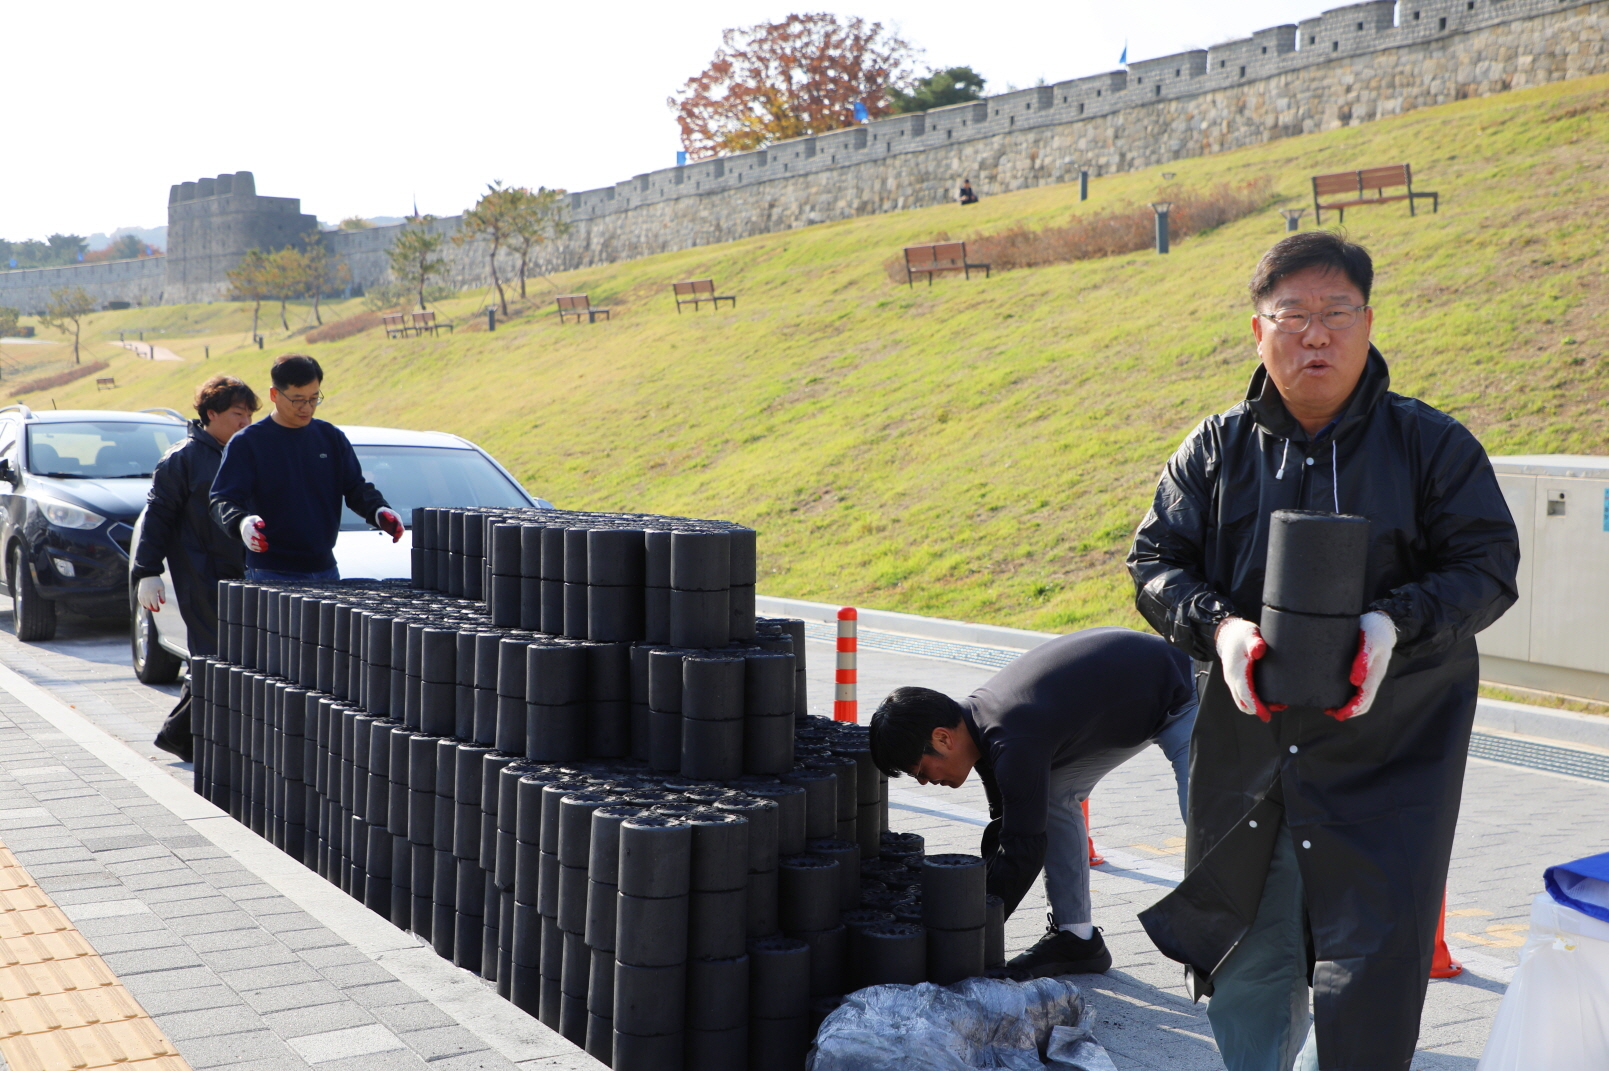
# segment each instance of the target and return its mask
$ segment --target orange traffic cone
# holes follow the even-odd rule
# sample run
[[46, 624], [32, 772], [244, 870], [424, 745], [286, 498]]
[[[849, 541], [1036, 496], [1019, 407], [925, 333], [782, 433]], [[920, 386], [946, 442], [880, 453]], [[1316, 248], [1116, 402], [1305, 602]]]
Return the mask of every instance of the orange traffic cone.
[[1434, 979], [1449, 978], [1459, 975], [1463, 969], [1462, 964], [1452, 958], [1445, 941], [1446, 896], [1445, 892], [1437, 927], [1433, 960], [1430, 977]]
[[[1090, 866], [1097, 866], [1105, 863], [1104, 858], [1098, 854], [1094, 846], [1091, 834], [1087, 838], [1088, 844], [1089, 860]], [[1087, 799], [1081, 803], [1087, 831], [1089, 831], [1089, 805]]]

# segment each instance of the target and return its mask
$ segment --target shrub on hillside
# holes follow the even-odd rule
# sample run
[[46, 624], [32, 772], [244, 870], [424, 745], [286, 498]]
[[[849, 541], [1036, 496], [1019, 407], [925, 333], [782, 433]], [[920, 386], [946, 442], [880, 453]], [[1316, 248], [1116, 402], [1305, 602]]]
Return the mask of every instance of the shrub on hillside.
[[107, 369], [110, 365], [102, 360], [70, 368], [58, 373], [26, 381], [10, 389], [10, 396], [14, 397], [64, 385], [84, 377]]
[[307, 332], [306, 337], [307, 342], [315, 342], [335, 341], [353, 336], [380, 325], [381, 317], [378, 312], [364, 311], [357, 314], [313, 329]]
[[[1155, 236], [1155, 215], [1148, 205], [1076, 217], [1066, 225], [1034, 230], [1021, 226], [1000, 232], [967, 237], [968, 260], [991, 265], [994, 270], [1034, 267], [1136, 252], [1153, 247]], [[1168, 186], [1158, 192], [1157, 199], [1175, 202], [1170, 214], [1170, 237], [1175, 240], [1201, 233], [1246, 216], [1267, 206], [1272, 198], [1272, 180], [1265, 176], [1239, 185], [1225, 184], [1197, 192]], [[887, 273], [894, 282], [906, 282], [903, 254], [886, 262]], [[935, 242], [951, 240], [947, 234], [934, 237]]]

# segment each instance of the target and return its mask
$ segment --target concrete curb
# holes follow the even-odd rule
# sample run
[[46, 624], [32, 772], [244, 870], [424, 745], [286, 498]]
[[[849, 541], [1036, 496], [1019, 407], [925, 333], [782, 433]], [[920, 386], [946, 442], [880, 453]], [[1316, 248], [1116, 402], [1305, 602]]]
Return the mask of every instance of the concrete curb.
[[[1058, 634], [963, 622], [888, 611], [857, 608], [859, 622], [864, 628], [926, 638], [1022, 651], [1030, 650]], [[756, 609], [764, 615], [793, 617], [815, 622], [835, 624], [841, 604], [830, 604], [778, 597], [756, 596]]]
[[[1568, 745], [1609, 751], [1609, 718], [1498, 700], [1480, 698], [1477, 703], [1475, 725], [1481, 729], [1548, 740]], [[857, 608], [859, 624], [866, 629], [942, 641], [1024, 652], [1052, 638], [1057, 634], [948, 620], [895, 612]], [[756, 596], [757, 611], [766, 615], [794, 617], [813, 622], [835, 624], [840, 605], [778, 597]]]
[[1477, 701], [1475, 724], [1477, 728], [1537, 738], [1609, 752], [1609, 717], [1584, 714], [1484, 698]]

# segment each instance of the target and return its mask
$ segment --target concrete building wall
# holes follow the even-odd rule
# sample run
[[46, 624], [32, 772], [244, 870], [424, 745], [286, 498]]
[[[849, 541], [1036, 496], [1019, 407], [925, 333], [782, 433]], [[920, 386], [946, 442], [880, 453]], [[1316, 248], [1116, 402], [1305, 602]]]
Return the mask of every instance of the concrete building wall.
[[[1137, 61], [1127, 68], [775, 144], [764, 149], [655, 171], [569, 197], [574, 230], [565, 242], [544, 251], [542, 268], [553, 270], [610, 262], [839, 219], [949, 202], [964, 177], [984, 196], [1075, 179], [1080, 168], [1104, 175], [1354, 124], [1450, 101], [1609, 71], [1609, 0], [1368, 0], [1201, 50]], [[224, 273], [248, 247], [275, 248], [300, 240], [314, 225], [294, 198], [260, 198], [246, 172], [177, 185], [172, 192], [167, 280], [160, 301], [216, 300], [228, 292]], [[390, 276], [386, 251], [401, 227], [324, 234], [321, 240], [349, 266], [356, 286], [374, 287]], [[483, 246], [446, 243], [452, 285], [471, 286], [489, 282]], [[6, 298], [22, 272], [0, 272], [0, 303], [19, 304]], [[445, 234], [457, 232], [454, 216], [434, 224]]]

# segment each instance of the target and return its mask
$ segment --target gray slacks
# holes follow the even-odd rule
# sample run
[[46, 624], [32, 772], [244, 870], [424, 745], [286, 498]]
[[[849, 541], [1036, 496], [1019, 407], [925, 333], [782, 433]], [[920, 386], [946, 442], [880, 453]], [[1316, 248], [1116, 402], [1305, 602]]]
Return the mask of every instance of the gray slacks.
[[1181, 815], [1185, 814], [1187, 800], [1190, 738], [1196, 720], [1197, 702], [1193, 698], [1170, 713], [1156, 736], [1134, 748], [1114, 749], [1093, 753], [1050, 771], [1048, 800], [1045, 878], [1047, 896], [1057, 925], [1092, 923], [1086, 824], [1081, 806], [1102, 777], [1153, 744], [1161, 748], [1174, 770]]

